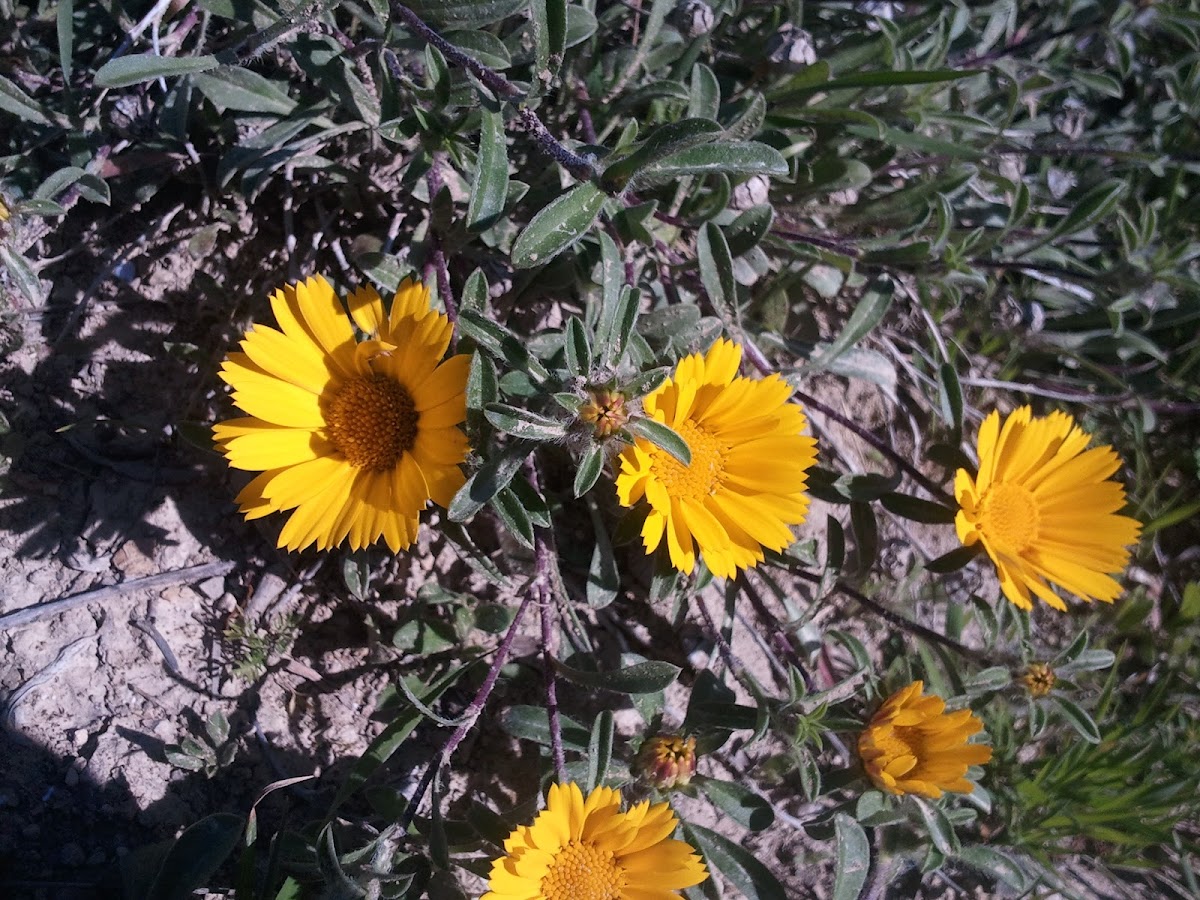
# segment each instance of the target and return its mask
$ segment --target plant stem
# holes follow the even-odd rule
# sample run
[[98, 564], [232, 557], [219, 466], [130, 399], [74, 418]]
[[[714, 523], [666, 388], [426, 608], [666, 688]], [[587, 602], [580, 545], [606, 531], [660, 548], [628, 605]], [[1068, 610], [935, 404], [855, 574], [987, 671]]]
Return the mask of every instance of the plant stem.
[[501, 669], [506, 662], [527, 609], [533, 597], [533, 591], [524, 595], [507, 632], [497, 648], [495, 656], [482, 683], [463, 715], [461, 723], [449, 737], [438, 754], [429, 762], [397, 826], [401, 834], [407, 831], [425, 794], [428, 790], [439, 768], [447, 763], [454, 752], [478, 719], [496, 683]]
[[[565, 755], [563, 747], [561, 721], [557, 698], [557, 680], [554, 665], [554, 627], [555, 622], [554, 589], [554, 568], [556, 564], [557, 552], [552, 528], [536, 527], [534, 533], [535, 573], [530, 593], [536, 596], [540, 607], [543, 669], [551, 747], [557, 782], [566, 783]], [[540, 493], [540, 481], [537, 467], [531, 455], [525, 467], [526, 474], [534, 490]]]
[[[448, 319], [452, 324], [456, 324], [458, 319], [457, 303], [454, 298], [449, 276], [448, 267], [440, 235], [433, 232], [431, 227], [430, 235], [431, 263], [436, 275], [438, 293], [442, 300]], [[441, 154], [435, 152], [432, 163], [426, 178], [431, 210], [444, 184], [441, 172]], [[456, 334], [452, 339], [456, 343]]]
[[415, 14], [412, 10], [401, 4], [393, 3], [392, 8], [395, 14], [404, 21], [408, 28], [428, 43], [436, 47], [450, 61], [474, 74], [479, 80], [499, 97], [507, 99], [514, 99], [522, 96], [522, 90], [495, 71], [464, 52], [444, 38]]
[[[966, 658], [976, 660], [985, 666], [996, 665], [995, 661], [985, 654], [970, 648], [944, 635], [889, 609], [841, 580], [837, 580], [834, 585], [837, 591], [853, 599], [858, 603], [895, 626], [927, 640], [938, 643]], [[819, 584], [823, 580], [821, 575], [798, 569], [792, 569], [793, 574], [811, 583]]]
[[579, 181], [589, 181], [595, 176], [595, 167], [589, 160], [569, 150], [556, 139], [531, 109], [525, 107], [520, 110], [520, 118], [527, 131], [533, 136], [540, 149], [566, 169]]
[[[449, 61], [469, 71], [500, 99], [516, 101], [525, 97], [524, 91], [499, 73], [453, 45], [427, 24], [409, 8], [401, 4], [392, 3], [393, 10], [409, 29], [428, 43], [438, 48]], [[595, 174], [595, 168], [589, 160], [572, 152], [554, 137], [534, 112], [526, 106], [520, 109], [520, 120], [541, 149], [580, 181], [590, 180]]]

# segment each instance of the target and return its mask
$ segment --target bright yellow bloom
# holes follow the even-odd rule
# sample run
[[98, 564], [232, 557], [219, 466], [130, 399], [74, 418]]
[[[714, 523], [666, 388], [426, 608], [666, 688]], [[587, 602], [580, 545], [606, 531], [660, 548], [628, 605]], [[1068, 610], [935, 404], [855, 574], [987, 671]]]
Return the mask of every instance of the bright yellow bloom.
[[671, 838], [678, 822], [668, 804], [643, 801], [622, 814], [620, 791], [600, 786], [585, 799], [576, 783], [550, 786], [546, 807], [529, 826], [518, 827], [505, 841], [506, 855], [493, 862], [488, 891], [480, 900], [676, 900], [679, 890], [701, 883], [707, 878], [706, 866], [688, 843]]
[[1084, 600], [1113, 601], [1123, 589], [1111, 575], [1121, 572], [1129, 561], [1129, 546], [1136, 542], [1141, 526], [1136, 520], [1115, 513], [1126, 504], [1124, 487], [1109, 479], [1121, 462], [1110, 445], [1084, 450], [1092, 437], [1077, 427], [1070, 416], [1056, 411], [1045, 417], [1033, 417], [1027, 405], [1010, 414], [1001, 429], [999, 412], [993, 411], [981, 426], [978, 438], [979, 473], [975, 479], [963, 468], [956, 473], [955, 495], [960, 507], [954, 523], [963, 545], [981, 544], [996, 566], [1003, 594], [1021, 609], [1031, 609], [1031, 593], [1058, 610], [1066, 610], [1064, 602], [1050, 587], [1050, 581]]
[[[262, 472], [236, 498], [248, 520], [283, 510], [294, 510], [282, 530], [278, 545], [295, 551], [314, 543], [327, 550], [346, 540], [356, 550], [383, 538], [393, 552], [409, 546], [416, 538], [419, 514], [429, 500], [445, 506], [465, 480], [460, 466], [467, 452], [467, 440], [458, 426], [465, 419], [465, 387], [470, 357], [461, 354], [442, 361], [453, 331], [447, 317], [431, 309], [428, 289], [408, 279], [399, 287], [388, 314], [374, 287], [359, 288], [348, 299], [350, 318], [327, 281], [319, 276], [275, 292], [270, 301], [281, 330], [256, 324], [240, 344], [244, 352], [228, 354], [220, 376], [233, 387], [233, 402], [249, 415], [214, 426], [215, 440], [233, 468]], [[358, 339], [349, 317], [367, 337]]]
[[815, 440], [802, 434], [807, 421], [799, 406], [788, 402], [792, 390], [778, 374], [757, 380], [737, 376], [743, 348], [727, 340], [718, 339], [704, 356], [695, 353], [679, 361], [673, 376], [644, 398], [645, 414], [679, 432], [691, 451], [691, 465], [684, 466], [666, 451], [639, 437], [621, 453], [621, 471], [615, 482], [620, 503], [630, 507], [644, 497], [651, 508], [641, 531], [646, 551], [653, 554], [665, 536], [672, 564], [681, 572], [692, 572], [698, 551], [714, 576], [729, 577], [764, 560], [763, 547], [780, 552], [795, 540], [789, 527], [804, 522], [809, 502], [805, 489], [808, 470], [816, 460]]
[[970, 793], [975, 785], [964, 777], [970, 765], [987, 763], [993, 753], [989, 746], [967, 743], [968, 738], [982, 730], [982, 723], [967, 709], [945, 714], [945, 702], [937, 695], [923, 696], [923, 682], [918, 680], [892, 695], [875, 714], [859, 737], [858, 749], [868, 776], [881, 790], [898, 795], [911, 793], [937, 799], [944, 791]]

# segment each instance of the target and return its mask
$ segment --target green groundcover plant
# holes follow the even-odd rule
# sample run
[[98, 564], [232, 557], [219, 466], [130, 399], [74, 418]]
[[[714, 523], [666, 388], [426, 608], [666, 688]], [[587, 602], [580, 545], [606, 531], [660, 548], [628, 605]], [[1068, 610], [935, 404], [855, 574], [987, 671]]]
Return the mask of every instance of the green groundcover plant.
[[[380, 707], [388, 722], [312, 820], [263, 835], [255, 815], [215, 814], [127, 861], [121, 876], [128, 896], [181, 897], [202, 886], [243, 897], [784, 898], [789, 867], [751, 851], [754, 833], [788, 828], [825, 895], [852, 899], [911, 872], [1012, 894], [1088, 895], [1058, 868], [1070, 856], [1162, 895], [1196, 893], [1197, 775], [1195, 538], [1200, 290], [1200, 15], [1194, 2], [752, 2], [748, 0], [544, 0], [57, 2], [0, 3], [0, 287], [10, 313], [42, 304], [54, 270], [42, 242], [65, 218], [97, 205], [135, 205], [183, 180], [201, 180], [214, 208], [282, 218], [289, 259], [239, 345], [215, 350], [230, 396], [210, 445], [245, 476], [237, 504], [287, 552], [334, 557], [348, 596], [369, 605], [380, 558], [449, 544], [508, 604], [430, 583], [390, 642], [409, 664]], [[543, 788], [507, 806], [455, 788], [459, 747], [473, 731], [496, 727], [539, 754]], [[656, 641], [614, 641], [614, 624], [647, 618], [700, 628], [711, 654], [665, 659]], [[436, 729], [438, 749], [402, 793], [389, 762], [422, 724]], [[260, 672], [305, 623], [287, 621], [284, 638], [242, 622], [245, 672]], [[222, 764], [228, 722], [173, 754], [204, 772]], [[883, 401], [885, 426], [870, 427], [849, 398], [866, 384]], [[735, 780], [705, 770], [735, 746], [757, 754]], [[231, 223], [218, 214], [184, 235], [201, 255]], [[832, 627], [822, 609], [845, 608], [859, 627]], [[441, 701], [452, 687], [472, 698], [457, 715]], [[128, 184], [132, 155], [157, 161]], [[471, 778], [504, 782], [505, 760]], [[539, 648], [517, 664], [522, 635]]]

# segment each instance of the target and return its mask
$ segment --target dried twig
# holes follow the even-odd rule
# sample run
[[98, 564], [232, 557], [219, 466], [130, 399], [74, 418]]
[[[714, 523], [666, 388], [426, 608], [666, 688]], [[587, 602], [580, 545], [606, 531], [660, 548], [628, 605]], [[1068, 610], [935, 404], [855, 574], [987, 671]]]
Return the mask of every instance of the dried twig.
[[0, 630], [8, 630], [30, 624], [41, 619], [60, 614], [90, 603], [102, 603], [127, 597], [139, 591], [158, 589], [227, 574], [235, 568], [235, 562], [219, 561], [199, 565], [136, 579], [24, 608], [0, 616]]

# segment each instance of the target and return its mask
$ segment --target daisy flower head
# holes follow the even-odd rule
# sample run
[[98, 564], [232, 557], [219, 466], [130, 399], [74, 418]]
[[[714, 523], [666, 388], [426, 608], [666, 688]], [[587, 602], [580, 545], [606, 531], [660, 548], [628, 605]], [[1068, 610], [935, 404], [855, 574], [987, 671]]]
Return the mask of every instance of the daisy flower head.
[[978, 437], [979, 472], [975, 478], [964, 468], [956, 472], [955, 497], [960, 507], [955, 519], [958, 537], [965, 546], [981, 545], [996, 567], [1003, 595], [1020, 608], [1030, 610], [1034, 595], [1059, 611], [1067, 608], [1051, 583], [1087, 601], [1113, 602], [1123, 589], [1112, 576], [1124, 570], [1141, 527], [1136, 520], [1116, 513], [1127, 503], [1123, 486], [1110, 478], [1121, 464], [1116, 452], [1108, 444], [1086, 449], [1092, 437], [1077, 426], [1071, 416], [1058, 411], [1044, 417], [1034, 417], [1028, 405], [1013, 411], [1001, 426], [1000, 413], [994, 410], [981, 426]]
[[466, 480], [460, 467], [467, 453], [467, 441], [458, 425], [465, 420], [465, 387], [470, 357], [462, 354], [443, 360], [453, 329], [446, 316], [432, 309], [428, 289], [411, 279], [401, 284], [388, 311], [374, 287], [361, 287], [348, 297], [349, 316], [328, 282], [320, 275], [275, 291], [271, 302], [278, 328], [256, 324], [223, 363], [220, 375], [232, 388], [233, 403], [247, 415], [214, 425], [215, 443], [233, 468], [261, 472], [237, 496], [240, 511], [250, 520], [278, 511], [293, 510], [279, 536], [279, 546], [296, 551], [315, 543], [322, 550], [347, 542], [356, 551], [382, 538], [394, 553], [412, 544], [417, 535], [419, 514], [430, 499], [444, 507]]
[[965, 777], [969, 766], [989, 762], [992, 749], [985, 745], [967, 743], [968, 738], [982, 730], [982, 722], [968, 709], [946, 713], [944, 701], [937, 695], [923, 695], [923, 682], [918, 679], [889, 697], [871, 719], [859, 737], [858, 750], [868, 776], [879, 789], [895, 795], [916, 794], [936, 800], [945, 792], [971, 793], [975, 785]]
[[621, 813], [621, 792], [607, 787], [596, 788], [585, 798], [576, 783], [550, 786], [546, 806], [529, 825], [516, 828], [505, 841], [506, 855], [493, 862], [488, 891], [480, 900], [671, 900], [680, 896], [677, 891], [703, 882], [708, 875], [704, 862], [688, 843], [671, 837], [678, 824], [669, 804], [644, 801]]
[[640, 437], [622, 451], [616, 485], [619, 501], [629, 507], [645, 499], [650, 509], [641, 531], [646, 553], [653, 553], [665, 539], [672, 565], [685, 574], [693, 571], [698, 553], [715, 577], [729, 577], [764, 560], [764, 547], [780, 552], [795, 540], [789, 527], [804, 522], [809, 502], [806, 490], [807, 472], [816, 460], [816, 441], [804, 434], [807, 422], [799, 406], [789, 402], [791, 387], [777, 374], [758, 380], [737, 376], [743, 348], [729, 340], [718, 339], [705, 355], [693, 354], [679, 361], [671, 377], [643, 399], [645, 415], [676, 430], [691, 450], [691, 463], [685, 466], [664, 449]]

